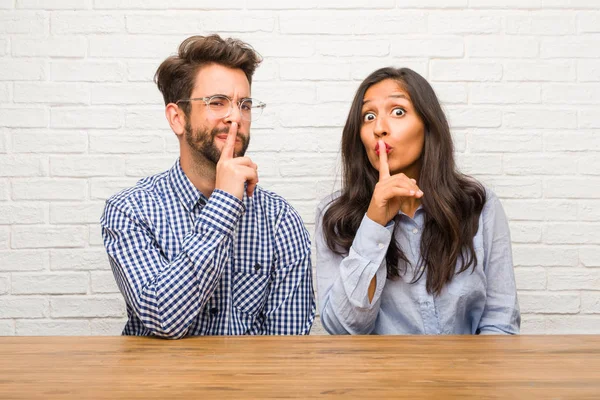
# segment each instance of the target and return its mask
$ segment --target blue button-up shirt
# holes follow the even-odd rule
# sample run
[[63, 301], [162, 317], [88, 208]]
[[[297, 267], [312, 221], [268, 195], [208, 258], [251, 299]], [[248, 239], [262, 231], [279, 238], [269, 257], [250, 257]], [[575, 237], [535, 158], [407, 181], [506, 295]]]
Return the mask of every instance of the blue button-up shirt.
[[[518, 334], [520, 325], [520, 315], [512, 261], [511, 244], [507, 220], [501, 204], [493, 192], [487, 190], [487, 199], [479, 220], [479, 228], [473, 240], [478, 262], [473, 273], [471, 268], [455, 276], [438, 295], [429, 294], [425, 287], [427, 272], [415, 283], [411, 283], [419, 265], [421, 236], [424, 228], [424, 211], [422, 207], [418, 208], [413, 219], [400, 212], [390, 225], [384, 227], [371, 220], [365, 215], [347, 255], [340, 256], [332, 252], [326, 245], [321, 226], [323, 212], [332, 198], [325, 199], [317, 209], [316, 249], [317, 253], [317, 274], [320, 312], [323, 325], [328, 332], [337, 334]], [[395, 237], [410, 263], [407, 267], [407, 273], [395, 280], [387, 279], [385, 255], [391, 239], [394, 224], [399, 224]], [[372, 278], [376, 276], [376, 291], [371, 302], [368, 298], [368, 289]]]
[[126, 301], [128, 320], [123, 331], [123, 335], [153, 335], [171, 338], [194, 335], [278, 334], [308, 334], [313, 322], [315, 310], [310, 253], [310, 238], [298, 213], [282, 198], [257, 186], [251, 198], [244, 196], [243, 201], [221, 190], [215, 190], [208, 199], [195, 188], [183, 171], [178, 161], [170, 170], [141, 180], [132, 188], [123, 191], [108, 199], [101, 221], [105, 246], [117, 284]]

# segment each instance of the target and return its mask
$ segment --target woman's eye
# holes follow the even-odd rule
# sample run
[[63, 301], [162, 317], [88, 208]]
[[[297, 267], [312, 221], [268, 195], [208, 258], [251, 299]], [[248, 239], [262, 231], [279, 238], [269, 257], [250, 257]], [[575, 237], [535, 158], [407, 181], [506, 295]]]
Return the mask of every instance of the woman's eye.
[[372, 113], [366, 113], [363, 118], [364, 121], [366, 122], [373, 121], [375, 119], [375, 115]]
[[405, 110], [401, 108], [396, 108], [392, 110], [392, 114], [395, 116], [400, 117], [406, 114]]

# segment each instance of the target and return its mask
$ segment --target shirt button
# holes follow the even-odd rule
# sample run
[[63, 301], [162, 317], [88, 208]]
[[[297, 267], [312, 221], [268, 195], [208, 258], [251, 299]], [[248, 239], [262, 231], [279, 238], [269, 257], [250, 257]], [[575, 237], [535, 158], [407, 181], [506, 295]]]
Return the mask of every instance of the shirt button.
[[414, 228], [412, 231], [413, 234], [416, 234], [420, 231], [416, 228]]
[[379, 249], [383, 249], [385, 247], [383, 243], [378, 243], [378, 247]]
[[210, 310], [210, 314], [214, 316], [215, 315], [218, 313], [218, 308], [216, 307], [212, 307]]

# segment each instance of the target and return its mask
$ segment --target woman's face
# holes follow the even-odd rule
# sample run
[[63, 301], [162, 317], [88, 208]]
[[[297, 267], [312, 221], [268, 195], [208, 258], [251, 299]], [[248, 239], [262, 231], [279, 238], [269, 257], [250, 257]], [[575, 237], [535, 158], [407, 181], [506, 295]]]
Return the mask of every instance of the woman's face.
[[371, 165], [379, 171], [379, 152], [384, 150], [378, 148], [378, 140], [383, 139], [387, 149], [389, 169], [392, 175], [401, 172], [412, 178], [418, 179], [418, 174], [420, 170], [420, 157], [423, 149], [425, 133], [424, 124], [416, 113], [411, 100], [407, 92], [403, 90], [397, 81], [390, 79], [386, 79], [368, 88], [363, 99], [362, 113], [361, 139]]

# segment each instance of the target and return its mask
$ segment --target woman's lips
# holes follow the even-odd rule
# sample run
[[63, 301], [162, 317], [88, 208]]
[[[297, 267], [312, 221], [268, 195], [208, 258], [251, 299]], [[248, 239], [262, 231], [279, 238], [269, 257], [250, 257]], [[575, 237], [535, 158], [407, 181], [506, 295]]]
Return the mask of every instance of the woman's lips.
[[[386, 147], [386, 153], [390, 153], [390, 152], [392, 149], [392, 147], [388, 145], [388, 144], [384, 142]], [[378, 142], [375, 147], [375, 149], [374, 149], [377, 155], [379, 155], [379, 142]]]

